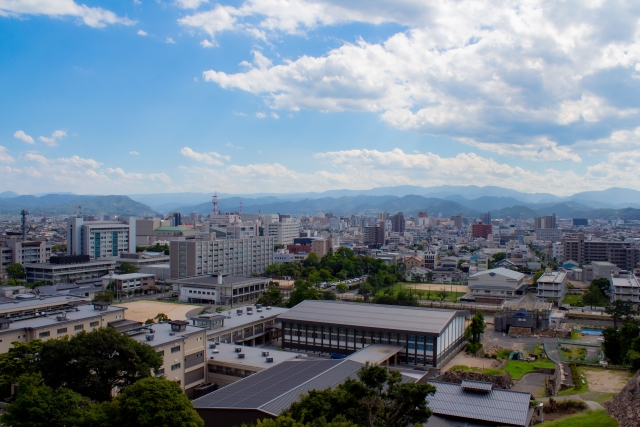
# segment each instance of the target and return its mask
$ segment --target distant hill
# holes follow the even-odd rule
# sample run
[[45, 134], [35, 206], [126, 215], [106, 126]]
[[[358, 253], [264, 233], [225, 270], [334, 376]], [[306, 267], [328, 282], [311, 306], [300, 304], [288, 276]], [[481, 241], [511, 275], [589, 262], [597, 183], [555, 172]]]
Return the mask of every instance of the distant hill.
[[12, 198], [20, 196], [16, 193], [12, 191], [5, 191], [0, 193], [0, 198]]
[[39, 197], [33, 196], [20, 196], [12, 198], [0, 198], [0, 214], [18, 214], [23, 209], [27, 209], [33, 215], [45, 214], [54, 215], [68, 215], [73, 214], [76, 210], [76, 206], [81, 205], [83, 214], [100, 215], [126, 215], [139, 216], [157, 213], [153, 209], [141, 203], [133, 201], [129, 197], [113, 195], [107, 196], [90, 196], [55, 194], [50, 194]]

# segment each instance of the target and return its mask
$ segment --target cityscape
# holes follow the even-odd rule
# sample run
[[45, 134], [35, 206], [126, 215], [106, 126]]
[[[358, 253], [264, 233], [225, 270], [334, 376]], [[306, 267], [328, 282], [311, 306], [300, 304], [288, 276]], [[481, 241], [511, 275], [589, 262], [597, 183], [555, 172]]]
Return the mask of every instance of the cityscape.
[[565, 2], [415, 1], [335, 2], [331, 0], [93, 0], [0, 0], [0, 94], [0, 322], [0, 427], [640, 427], [640, 64], [640, 10], [634, 2]]

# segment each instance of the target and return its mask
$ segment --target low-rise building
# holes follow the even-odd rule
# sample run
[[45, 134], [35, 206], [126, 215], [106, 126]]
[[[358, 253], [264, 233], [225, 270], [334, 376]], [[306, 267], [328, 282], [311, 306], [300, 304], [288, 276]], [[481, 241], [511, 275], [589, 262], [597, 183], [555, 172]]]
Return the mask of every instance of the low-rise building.
[[504, 332], [509, 332], [510, 326], [535, 329], [549, 329], [552, 303], [533, 297], [523, 297], [518, 299], [508, 300], [503, 303], [501, 311], [495, 314], [494, 319], [494, 325], [495, 331]]
[[609, 262], [603, 261], [592, 261], [591, 264], [592, 272], [592, 276], [591, 280], [602, 278], [610, 278], [614, 272], [620, 270], [615, 264]]
[[257, 301], [263, 293], [267, 290], [268, 286], [269, 278], [259, 277], [251, 277], [233, 276], [218, 274], [218, 275], [194, 277], [190, 278], [171, 281], [173, 288], [178, 294], [179, 301], [183, 302], [213, 304], [220, 305], [240, 305]]
[[466, 300], [474, 300], [481, 303], [499, 303], [506, 299], [511, 299], [523, 296], [527, 286], [524, 281], [524, 274], [504, 268], [496, 268], [491, 270], [481, 271], [468, 277], [468, 282], [469, 292], [465, 297]]
[[119, 294], [145, 293], [155, 286], [155, 277], [153, 274], [135, 273], [126, 274], [108, 275], [102, 277], [103, 285], [105, 289], [109, 286], [114, 285], [115, 291]]
[[100, 278], [114, 271], [116, 266], [116, 258], [107, 259], [101, 258], [93, 260], [89, 260], [88, 256], [81, 256], [52, 256], [49, 263], [38, 263], [25, 265], [26, 279], [27, 283], [32, 283], [36, 281], [43, 280], [49, 284], [56, 283], [64, 283], [82, 279]]
[[430, 274], [430, 270], [420, 267], [413, 267], [405, 272], [405, 280], [411, 282], [427, 282]]
[[555, 305], [558, 306], [563, 299], [566, 293], [566, 281], [567, 275], [565, 272], [557, 271], [552, 271], [549, 267], [541, 277], [537, 281], [537, 297], [551, 302]]
[[610, 278], [611, 284], [610, 289], [611, 301], [629, 301], [636, 305], [640, 304], [640, 284], [637, 277], [632, 272], [622, 271], [617, 271], [612, 273]]

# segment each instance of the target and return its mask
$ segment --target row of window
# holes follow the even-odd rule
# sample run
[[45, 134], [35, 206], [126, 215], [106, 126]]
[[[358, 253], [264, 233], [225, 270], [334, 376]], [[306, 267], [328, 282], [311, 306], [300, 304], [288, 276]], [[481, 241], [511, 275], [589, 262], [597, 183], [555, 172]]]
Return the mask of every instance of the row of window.
[[[62, 334], [66, 334], [68, 331], [68, 327], [63, 327], [65, 328], [59, 328], [55, 331], [58, 335]], [[44, 332], [40, 332], [39, 334], [39, 338], [46, 338], [50, 336], [50, 331], [46, 331]], [[79, 331], [84, 329], [84, 324], [74, 325], [74, 331]], [[95, 322], [90, 322], [89, 326], [92, 327], [98, 327], [99, 325], [99, 321], [93, 321]]]

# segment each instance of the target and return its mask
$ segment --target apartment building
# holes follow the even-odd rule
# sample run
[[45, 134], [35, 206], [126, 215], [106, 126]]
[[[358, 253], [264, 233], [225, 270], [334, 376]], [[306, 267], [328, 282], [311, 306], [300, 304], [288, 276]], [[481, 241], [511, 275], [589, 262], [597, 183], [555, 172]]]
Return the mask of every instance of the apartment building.
[[392, 232], [403, 233], [405, 232], [405, 229], [406, 225], [404, 216], [402, 212], [398, 212], [398, 213], [392, 216], [391, 219]]
[[273, 258], [275, 241], [273, 237], [256, 237], [249, 239], [226, 239], [207, 241], [176, 241], [170, 242], [170, 274], [172, 279], [177, 279], [198, 276], [204, 276], [218, 274], [238, 276], [249, 276], [254, 273], [259, 274], [263, 272], [266, 267], [274, 262]]
[[566, 293], [566, 272], [552, 271], [551, 269], [547, 269], [543, 275], [537, 280], [537, 297], [553, 303], [554, 305], [558, 306], [563, 299]]
[[630, 301], [637, 307], [640, 302], [640, 283], [632, 271], [616, 271], [611, 274], [610, 279], [611, 285], [610, 287], [611, 301], [615, 301], [619, 300], [624, 301]]
[[482, 238], [486, 239], [488, 236], [492, 234], [492, 225], [490, 224], [483, 224], [477, 223], [479, 224], [472, 224], [472, 237], [475, 238]]
[[274, 244], [285, 245], [293, 244], [295, 238], [299, 237], [299, 224], [290, 219], [286, 219], [282, 222], [273, 222], [265, 225], [265, 235], [273, 238]]
[[83, 217], [73, 216], [67, 219], [67, 255], [89, 255], [91, 259], [117, 257], [120, 252], [130, 252], [135, 253], [136, 249], [136, 219], [133, 217], [124, 218], [119, 221], [84, 221]]
[[[625, 270], [632, 270], [636, 265], [627, 265], [628, 259], [626, 253], [626, 249], [631, 247], [631, 243], [623, 241], [587, 240], [583, 232], [566, 236], [562, 240], [564, 251], [563, 259], [568, 260], [573, 260], [582, 265], [587, 264], [593, 261], [608, 261]], [[634, 258], [629, 258], [632, 262]], [[620, 255], [624, 252], [624, 256]]]
[[312, 250], [311, 251], [315, 253], [320, 259], [327, 254], [329, 250], [333, 248], [333, 240], [330, 236], [329, 238], [316, 238], [311, 241], [311, 246]]
[[382, 220], [378, 225], [374, 226], [363, 226], [363, 243], [368, 246], [378, 248], [385, 245], [386, 237], [385, 228], [385, 224]]

